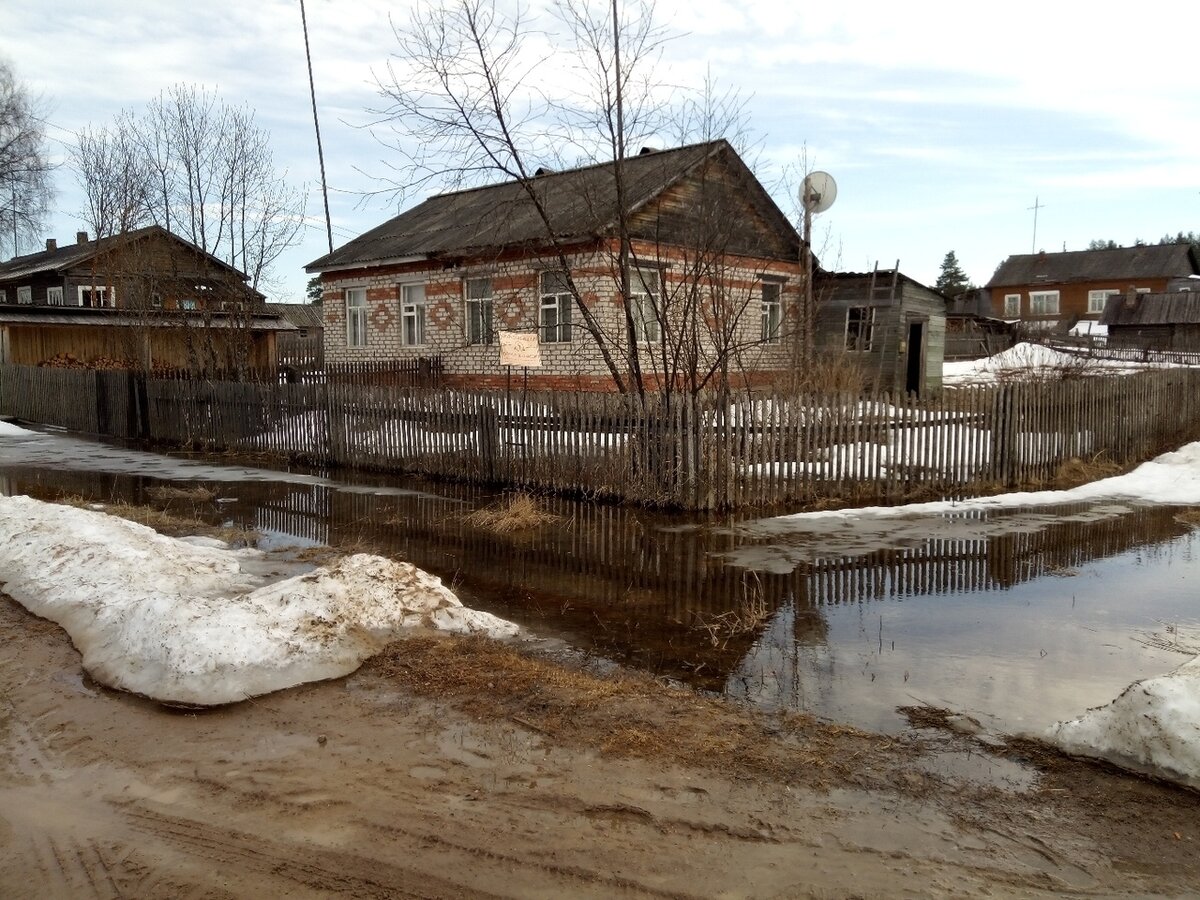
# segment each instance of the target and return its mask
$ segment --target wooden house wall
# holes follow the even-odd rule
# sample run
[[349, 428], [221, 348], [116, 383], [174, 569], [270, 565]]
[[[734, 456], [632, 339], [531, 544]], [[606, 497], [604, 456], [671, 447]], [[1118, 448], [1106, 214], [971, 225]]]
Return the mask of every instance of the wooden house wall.
[[1158, 325], [1109, 325], [1107, 345], [1114, 348], [1133, 349], [1168, 350], [1194, 352], [1200, 352], [1200, 325], [1192, 324], [1162, 324]]
[[[144, 329], [115, 326], [81, 325], [59, 326], [9, 324], [2, 327], [4, 356], [0, 361], [23, 365], [37, 365], [60, 355], [69, 355], [83, 363], [90, 364], [103, 360], [143, 361], [147, 339], [152, 362], [186, 370], [189, 364], [188, 333], [185, 329]], [[251, 342], [249, 363], [254, 368], [268, 368], [274, 365], [276, 353], [274, 332], [252, 332], [250, 338]], [[245, 340], [245, 333], [213, 330], [212, 339], [219, 356], [228, 359], [231, 340]], [[205, 340], [202, 329], [191, 329], [191, 340]]]

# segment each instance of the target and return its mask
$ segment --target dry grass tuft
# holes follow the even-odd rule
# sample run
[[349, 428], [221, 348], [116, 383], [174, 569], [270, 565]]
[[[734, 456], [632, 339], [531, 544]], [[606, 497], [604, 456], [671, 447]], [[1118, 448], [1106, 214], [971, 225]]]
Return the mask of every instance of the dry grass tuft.
[[211, 502], [217, 495], [216, 491], [198, 484], [193, 488], [188, 489], [165, 486], [158, 486], [150, 489], [146, 492], [151, 499], [160, 500], [166, 500], [179, 499], [200, 502]]
[[1122, 472], [1124, 468], [1108, 459], [1104, 459], [1100, 453], [1088, 459], [1072, 458], [1060, 464], [1052, 479], [1052, 484], [1059, 488], [1067, 488], [1113, 476]]
[[1200, 525], [1200, 508], [1196, 507], [1191, 507], [1181, 511], [1174, 516], [1175, 520], [1183, 524], [1190, 525]]
[[562, 517], [549, 512], [538, 500], [524, 493], [515, 493], [499, 502], [474, 511], [464, 516], [462, 520], [469, 525], [502, 534], [530, 530], [548, 524], [559, 521]]
[[58, 497], [55, 502], [80, 508], [99, 511], [147, 526], [162, 534], [173, 537], [182, 537], [198, 535], [215, 538], [224, 541], [232, 546], [255, 546], [260, 536], [256, 531], [240, 526], [226, 526], [214, 525], [199, 519], [145, 506], [139, 506], [121, 502], [102, 503], [76, 495]]
[[822, 787], [832, 777], [848, 782], [878, 784], [896, 760], [903, 767], [906, 755], [894, 740], [843, 727], [825, 725], [805, 715], [791, 714], [770, 719], [727, 702], [660, 682], [647, 675], [624, 671], [602, 676], [536, 655], [530, 651], [482, 637], [418, 636], [393, 644], [367, 663], [365, 668], [418, 694], [458, 707], [478, 719], [508, 721], [537, 732], [562, 746], [587, 748], [618, 756], [677, 763], [700, 768], [790, 779]]

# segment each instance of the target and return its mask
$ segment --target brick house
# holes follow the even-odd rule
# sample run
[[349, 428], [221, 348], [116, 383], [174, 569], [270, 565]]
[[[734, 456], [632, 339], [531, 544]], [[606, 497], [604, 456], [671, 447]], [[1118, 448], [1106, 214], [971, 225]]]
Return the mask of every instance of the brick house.
[[800, 280], [800, 238], [792, 225], [726, 140], [664, 150], [645, 150], [622, 163], [623, 185], [631, 251], [627, 263], [630, 310], [623, 301], [616, 180], [611, 162], [552, 173], [540, 169], [536, 177], [434, 196], [308, 265], [307, 272], [321, 274], [327, 363], [439, 358], [449, 384], [496, 388], [505, 382], [496, 333], [505, 331], [536, 335], [542, 368], [528, 370], [529, 387], [609, 391], [637, 365], [647, 384], [693, 379], [742, 386], [764, 383], [788, 371], [794, 351]]
[[1082, 320], [1099, 321], [1109, 297], [1129, 293], [1156, 293], [1166, 291], [1172, 279], [1186, 278], [1200, 271], [1196, 253], [1189, 244], [1181, 243], [1055, 253], [1044, 253], [1011, 256], [1000, 265], [985, 287], [989, 294], [992, 315], [1010, 321], [1018, 320], [1025, 328], [1063, 332]]
[[0, 263], [0, 361], [34, 366], [54, 358], [70, 358], [86, 365], [98, 360], [166, 368], [212, 371], [247, 367], [270, 370], [275, 364], [276, 334], [295, 327], [265, 309], [262, 295], [248, 286], [245, 274], [159, 226], [151, 226], [98, 240], [78, 231], [75, 243], [61, 247], [50, 238], [44, 250]]

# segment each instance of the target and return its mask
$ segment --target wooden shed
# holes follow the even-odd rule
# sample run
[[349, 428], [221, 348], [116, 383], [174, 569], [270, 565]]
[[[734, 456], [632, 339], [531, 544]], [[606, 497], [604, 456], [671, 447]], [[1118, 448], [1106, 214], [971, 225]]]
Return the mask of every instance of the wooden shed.
[[940, 392], [946, 333], [946, 297], [894, 269], [862, 273], [820, 273], [815, 282], [817, 303], [816, 342], [819, 350], [845, 352], [858, 362], [869, 384], [882, 390], [926, 395]]
[[1109, 298], [1100, 321], [1108, 327], [1108, 346], [1117, 348], [1200, 352], [1200, 292], [1187, 290], [1170, 292], [1140, 293], [1131, 292]]

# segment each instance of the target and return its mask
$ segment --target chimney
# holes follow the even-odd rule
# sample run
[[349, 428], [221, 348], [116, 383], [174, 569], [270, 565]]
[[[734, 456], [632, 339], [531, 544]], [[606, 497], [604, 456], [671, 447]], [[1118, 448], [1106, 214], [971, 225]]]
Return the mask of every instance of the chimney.
[[55, 238], [47, 238], [45, 242], [45, 247], [46, 251], [57, 251], [57, 242]]
[[1138, 294], [1134, 285], [1129, 285], [1125, 293], [1124, 302], [1124, 308], [1129, 311], [1134, 310], [1138, 303]]
[[76, 235], [77, 244], [84, 244], [88, 243], [89, 239], [88, 232], [84, 231], [78, 231]]

